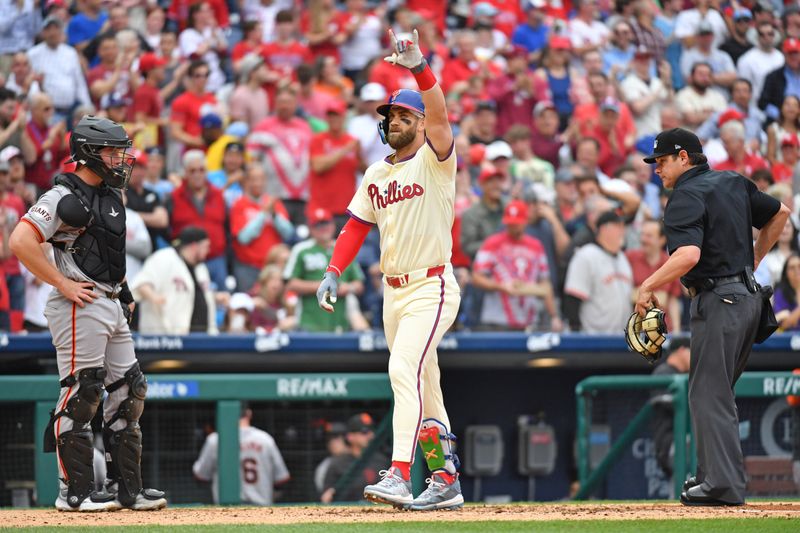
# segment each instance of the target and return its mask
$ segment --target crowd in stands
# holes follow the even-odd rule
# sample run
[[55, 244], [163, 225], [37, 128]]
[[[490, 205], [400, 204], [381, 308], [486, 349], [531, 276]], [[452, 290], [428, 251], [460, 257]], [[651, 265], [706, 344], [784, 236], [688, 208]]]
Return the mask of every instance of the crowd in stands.
[[[660, 218], [670, 195], [643, 159], [660, 130], [682, 126], [697, 132], [712, 168], [738, 171], [792, 208], [791, 222], [757, 273], [759, 281], [776, 286], [776, 307], [785, 329], [800, 329], [800, 265], [796, 197], [800, 183], [800, 3], [796, 0], [484, 0], [305, 0], [23, 0], [0, 3], [0, 302], [0, 330], [37, 331], [47, 328], [43, 313], [48, 291], [8, 252], [8, 234], [58, 172], [71, 170], [68, 132], [84, 114], [102, 114], [123, 124], [133, 140], [136, 161], [125, 197], [128, 226], [128, 279], [139, 304], [133, 327], [144, 333], [315, 331], [332, 332], [381, 328], [382, 284], [378, 230], [372, 231], [353, 265], [343, 274], [335, 314], [320, 311], [314, 294], [331, 255], [334, 239], [347, 218], [346, 208], [365, 169], [392, 153], [380, 140], [376, 107], [398, 88], [417, 88], [410, 72], [382, 61], [389, 52], [389, 28], [402, 40], [418, 29], [421, 49], [446, 94], [458, 158], [452, 261], [463, 293], [456, 329], [621, 333], [638, 285], [667, 259]], [[667, 308], [670, 332], [687, 328], [689, 302], [679, 283], [658, 289], [659, 301]]]

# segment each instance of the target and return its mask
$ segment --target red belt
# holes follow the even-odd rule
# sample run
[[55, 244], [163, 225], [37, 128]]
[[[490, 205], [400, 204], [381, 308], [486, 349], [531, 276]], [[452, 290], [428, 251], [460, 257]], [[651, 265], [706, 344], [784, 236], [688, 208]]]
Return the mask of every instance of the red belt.
[[[399, 288], [408, 284], [410, 280], [409, 274], [403, 274], [398, 276], [386, 276], [386, 281], [389, 286], [393, 288]], [[439, 276], [443, 274], [445, 270], [445, 265], [441, 265], [429, 268], [428, 267], [425, 277], [427, 278]]]

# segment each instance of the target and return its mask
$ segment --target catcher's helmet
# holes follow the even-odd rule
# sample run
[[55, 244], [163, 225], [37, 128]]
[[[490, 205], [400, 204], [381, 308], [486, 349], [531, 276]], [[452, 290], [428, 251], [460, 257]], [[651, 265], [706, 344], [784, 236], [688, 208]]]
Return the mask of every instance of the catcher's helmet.
[[391, 94], [387, 103], [377, 107], [377, 112], [385, 117], [378, 125], [378, 128], [381, 140], [384, 145], [388, 143], [387, 137], [389, 132], [389, 112], [392, 106], [396, 106], [404, 108], [424, 116], [425, 114], [425, 109], [420, 92], [408, 89], [399, 89]]
[[664, 312], [657, 308], [650, 308], [642, 319], [637, 312], [632, 313], [628, 321], [625, 333], [625, 338], [630, 350], [640, 354], [651, 364], [659, 360], [662, 354], [662, 345], [666, 339], [667, 330]]
[[[96, 174], [101, 177], [106, 184], [114, 188], [125, 189], [129, 180], [135, 159], [127, 154], [127, 149], [131, 147], [132, 142], [122, 126], [108, 119], [89, 115], [82, 118], [74, 129], [70, 139], [71, 159], [80, 165], [85, 165]], [[123, 148], [121, 155], [117, 153], [111, 157], [109, 166], [100, 154], [100, 150], [106, 147]]]

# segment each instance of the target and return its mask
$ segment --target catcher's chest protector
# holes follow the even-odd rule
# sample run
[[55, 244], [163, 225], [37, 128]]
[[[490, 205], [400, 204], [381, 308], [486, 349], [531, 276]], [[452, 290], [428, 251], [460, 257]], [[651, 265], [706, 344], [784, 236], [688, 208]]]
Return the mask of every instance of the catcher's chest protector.
[[125, 209], [119, 192], [107, 186], [91, 187], [72, 174], [63, 174], [57, 178], [56, 183], [66, 186], [91, 210], [92, 219], [72, 245], [72, 252], [75, 263], [86, 276], [95, 281], [113, 284], [122, 283], [126, 272], [126, 258], [125, 254], [126, 236], [126, 220]]

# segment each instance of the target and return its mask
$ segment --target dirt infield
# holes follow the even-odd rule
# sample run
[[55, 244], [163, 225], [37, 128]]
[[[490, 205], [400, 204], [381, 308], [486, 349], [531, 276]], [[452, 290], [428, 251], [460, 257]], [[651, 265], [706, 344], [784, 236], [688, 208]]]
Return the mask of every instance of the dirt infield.
[[544, 520], [630, 520], [653, 519], [755, 518], [764, 517], [800, 519], [800, 502], [758, 502], [741, 507], [730, 508], [684, 507], [676, 503], [593, 503], [494, 505], [470, 505], [459, 511], [431, 513], [417, 513], [396, 511], [386, 507], [371, 506], [357, 507], [283, 507], [261, 508], [244, 507], [234, 508], [177, 508], [154, 512], [119, 511], [112, 514], [61, 513], [54, 510], [0, 510], [0, 527], [65, 526], [75, 527], [88, 526], [232, 524], [270, 524], [279, 525], [309, 523], [355, 523], [400, 522], [426, 520], [439, 516], [449, 521], [521, 521]]

